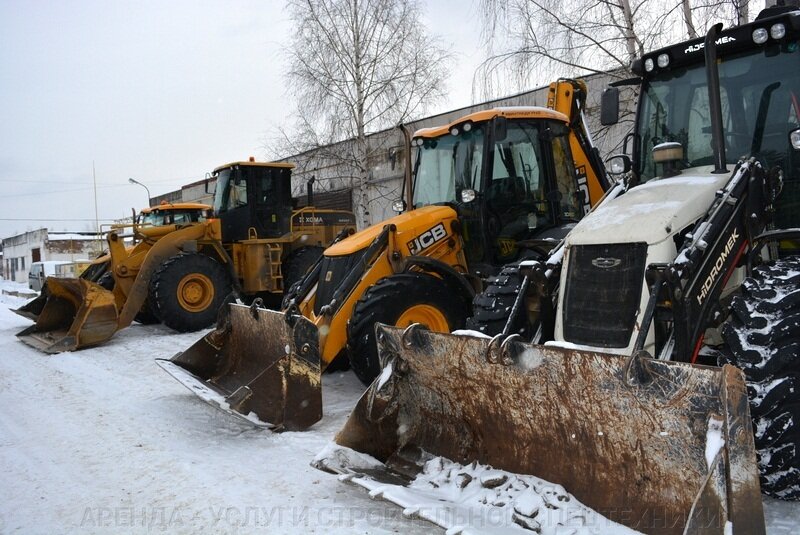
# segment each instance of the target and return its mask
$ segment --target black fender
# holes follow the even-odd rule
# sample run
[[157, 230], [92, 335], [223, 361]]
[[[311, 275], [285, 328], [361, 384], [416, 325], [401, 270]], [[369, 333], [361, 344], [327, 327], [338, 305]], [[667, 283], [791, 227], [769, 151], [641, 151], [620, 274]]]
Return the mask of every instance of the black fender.
[[468, 278], [468, 275], [459, 272], [451, 266], [437, 259], [423, 256], [409, 256], [404, 261], [404, 267], [403, 271], [407, 272], [416, 267], [424, 271], [434, 273], [444, 280], [450, 282], [452, 287], [460, 293], [467, 303], [471, 303], [476, 293], [476, 283], [480, 288], [480, 282], [473, 277]]

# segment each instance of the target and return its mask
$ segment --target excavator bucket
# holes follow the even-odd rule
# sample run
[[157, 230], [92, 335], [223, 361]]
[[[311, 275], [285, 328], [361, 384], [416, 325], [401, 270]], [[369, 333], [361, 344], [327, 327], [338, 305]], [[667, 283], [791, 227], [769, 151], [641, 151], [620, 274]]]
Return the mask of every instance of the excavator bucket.
[[[592, 524], [590, 507], [610, 520], [647, 534], [750, 534], [765, 533], [758, 472], [745, 383], [741, 372], [733, 367], [716, 368], [528, 344], [512, 340], [498, 346], [494, 340], [429, 332], [416, 325], [404, 330], [378, 325], [377, 337], [384, 371], [365, 393], [333, 443], [315, 459], [314, 464], [403, 507], [405, 513], [430, 520], [455, 533], [543, 532], [542, 521], [556, 511], [567, 526]], [[509, 524], [493, 530], [491, 521], [474, 532], [475, 522], [501, 519], [507, 513]], [[496, 511], [479, 518], [463, 512], [470, 503], [480, 511]]]
[[83, 279], [48, 277], [40, 296], [14, 312], [34, 320], [35, 324], [16, 334], [23, 342], [46, 353], [55, 353], [74, 350], [99, 344], [109, 339], [117, 330], [118, 315], [113, 293], [96, 284]]
[[257, 425], [279, 430], [299, 431], [309, 427], [322, 418], [321, 367], [318, 330], [314, 324], [302, 316], [277, 312], [253, 306], [230, 304], [223, 311], [216, 328], [185, 351], [177, 354], [171, 359], [157, 359], [161, 367], [203, 400], [227, 412]]

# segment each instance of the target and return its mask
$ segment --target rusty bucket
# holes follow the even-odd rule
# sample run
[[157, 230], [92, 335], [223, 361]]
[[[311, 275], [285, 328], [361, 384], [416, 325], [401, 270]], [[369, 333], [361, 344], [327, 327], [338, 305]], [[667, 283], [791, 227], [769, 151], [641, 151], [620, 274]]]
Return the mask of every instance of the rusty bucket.
[[279, 430], [303, 431], [322, 418], [321, 374], [318, 333], [315, 325], [301, 315], [290, 315], [254, 306], [229, 304], [221, 316], [216, 329], [199, 340], [185, 351], [177, 354], [172, 359], [158, 359], [156, 363], [203, 400], [227, 412], [257, 425]]
[[[416, 488], [431, 460], [463, 466], [485, 466], [524, 478], [531, 475], [564, 488], [582, 503], [610, 519], [644, 533], [660, 535], [714, 533], [757, 534], [765, 531], [754, 443], [743, 374], [734, 367], [715, 368], [508, 341], [435, 333], [413, 326], [404, 331], [379, 324], [377, 336], [384, 372], [366, 391], [332, 445], [315, 460], [315, 467], [336, 473], [414, 512], [409, 487]], [[437, 503], [458, 512], [460, 505], [448, 495], [437, 495], [431, 485]], [[536, 523], [515, 510], [515, 524]], [[426, 517], [448, 529], [456, 525]]]

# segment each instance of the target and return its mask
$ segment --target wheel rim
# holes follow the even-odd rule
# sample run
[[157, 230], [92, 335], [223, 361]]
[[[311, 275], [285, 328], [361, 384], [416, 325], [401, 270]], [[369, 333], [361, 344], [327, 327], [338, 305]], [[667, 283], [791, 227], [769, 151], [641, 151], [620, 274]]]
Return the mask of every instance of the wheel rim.
[[192, 273], [183, 277], [179, 283], [177, 289], [177, 296], [180, 306], [186, 310], [192, 312], [200, 312], [206, 309], [212, 303], [215, 293], [214, 286], [210, 278], [205, 275], [198, 273]]
[[450, 332], [449, 324], [445, 315], [440, 310], [433, 306], [425, 304], [418, 304], [410, 307], [403, 312], [396, 322], [396, 326], [401, 327], [405, 327], [413, 323], [420, 323], [426, 325], [428, 329], [437, 332]]

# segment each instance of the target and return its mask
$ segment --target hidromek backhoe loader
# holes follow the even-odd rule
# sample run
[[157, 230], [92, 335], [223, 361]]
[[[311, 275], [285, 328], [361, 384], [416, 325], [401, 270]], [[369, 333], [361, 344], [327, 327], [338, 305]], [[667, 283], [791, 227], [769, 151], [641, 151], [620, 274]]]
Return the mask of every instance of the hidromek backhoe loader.
[[[580, 500], [601, 512], [610, 511], [629, 526], [647, 533], [764, 534], [761, 490], [783, 498], [800, 495], [800, 396], [800, 261], [797, 254], [800, 218], [800, 11], [776, 9], [761, 15], [755, 22], [721, 32], [714, 26], [704, 40], [689, 41], [647, 54], [633, 66], [640, 92], [632, 155], [612, 158], [612, 168], [629, 173], [625, 186], [616, 187], [566, 238], [563, 245], [545, 261], [511, 264], [474, 302], [474, 316], [467, 325], [495, 337], [486, 339], [380, 327], [383, 379], [372, 385], [336, 439], [338, 445], [375, 458], [353, 465], [356, 454], [346, 448], [322, 456], [317, 464], [374, 489], [378, 481], [402, 485], [415, 477], [426, 457], [443, 456], [465, 464], [476, 461], [516, 473], [533, 474], [565, 487]], [[613, 88], [604, 95], [604, 123], [617, 119], [619, 93]], [[386, 487], [385, 497], [399, 495]], [[769, 230], [772, 223], [787, 230]]]
[[411, 210], [345, 239], [327, 249], [320, 261], [303, 281], [288, 294], [283, 313], [231, 304], [219, 328], [170, 360], [158, 361], [165, 369], [202, 398], [226, 410], [267, 426], [293, 430], [304, 429], [322, 418], [320, 372], [338, 357], [348, 358], [356, 374], [367, 384], [380, 372], [374, 341], [374, 323], [379, 322], [403, 326], [422, 321], [432, 329], [446, 332], [463, 327], [474, 294], [497, 267], [514, 260], [539, 257], [547, 253], [608, 189], [602, 165], [585, 129], [581, 109], [585, 101], [585, 86], [580, 81], [562, 80], [550, 85], [549, 108], [498, 108], [474, 113], [445, 126], [417, 131], [410, 142], [418, 151], [412, 179], [407, 177], [407, 199], [397, 208]]
[[156, 226], [133, 224], [133, 233], [137, 242], [132, 248], [124, 246], [120, 227], [108, 232], [109, 259], [101, 259], [80, 279], [48, 278], [41, 296], [18, 311], [36, 323], [18, 334], [22, 341], [47, 353], [78, 349], [103, 343], [138, 317], [145, 321], [158, 320], [173, 329], [183, 332], [197, 330], [213, 324], [219, 307], [234, 288], [244, 298], [280, 299], [284, 289], [301, 278], [333, 240], [355, 230], [355, 219], [352, 213], [308, 207], [293, 211], [291, 193], [291, 164], [250, 162], [226, 164], [215, 170], [216, 186], [212, 218], [193, 221], [173, 221], [167, 225]]

